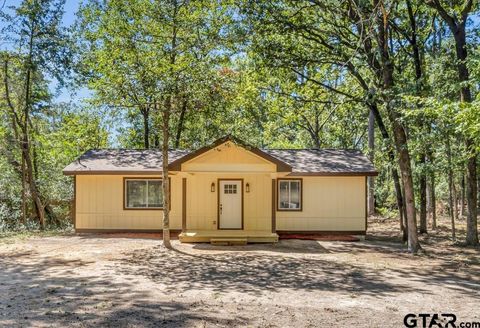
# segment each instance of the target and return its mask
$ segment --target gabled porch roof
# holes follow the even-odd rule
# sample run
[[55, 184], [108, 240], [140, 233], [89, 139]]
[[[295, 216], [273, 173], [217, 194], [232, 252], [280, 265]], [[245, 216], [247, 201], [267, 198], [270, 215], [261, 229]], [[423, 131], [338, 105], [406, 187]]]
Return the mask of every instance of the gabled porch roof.
[[217, 140], [211, 144], [203, 147], [184, 156], [177, 159], [169, 164], [169, 169], [173, 171], [181, 171], [181, 165], [184, 163], [202, 155], [203, 154], [229, 141], [241, 147], [271, 163], [275, 164], [277, 172], [292, 172], [292, 166], [278, 158], [273, 156], [262, 150], [256, 147], [247, 144], [241, 140], [230, 135], [224, 137]]

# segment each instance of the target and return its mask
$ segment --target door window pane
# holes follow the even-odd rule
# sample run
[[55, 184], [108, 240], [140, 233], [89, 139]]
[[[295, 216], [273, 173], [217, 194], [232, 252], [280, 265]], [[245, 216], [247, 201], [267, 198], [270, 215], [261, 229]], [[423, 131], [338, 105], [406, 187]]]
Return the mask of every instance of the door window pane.
[[235, 184], [225, 184], [224, 187], [224, 194], [236, 194], [237, 192], [237, 185]]

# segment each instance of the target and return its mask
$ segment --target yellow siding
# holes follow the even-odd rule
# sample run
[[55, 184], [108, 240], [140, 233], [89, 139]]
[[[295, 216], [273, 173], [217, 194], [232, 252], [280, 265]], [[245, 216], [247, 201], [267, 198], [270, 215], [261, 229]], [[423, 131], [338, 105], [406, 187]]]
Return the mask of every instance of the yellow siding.
[[[277, 211], [277, 230], [302, 231], [365, 231], [365, 177], [303, 177], [303, 210], [299, 212]], [[244, 230], [259, 231], [271, 231], [271, 174], [191, 173], [185, 175], [187, 182], [187, 230], [217, 230], [218, 178], [240, 178], [244, 179]], [[78, 175], [77, 180], [76, 229], [162, 229], [162, 210], [123, 210], [123, 176], [111, 175]], [[172, 186], [171, 229], [182, 229], [182, 176], [172, 176], [171, 180]], [[245, 185], [248, 181], [250, 185], [250, 193], [245, 193]], [[210, 192], [211, 182], [215, 183], [215, 192]]]
[[302, 231], [365, 231], [365, 177], [303, 177], [303, 210], [298, 212], [293, 212], [277, 211], [277, 230]]
[[[124, 176], [116, 175], [78, 175], [76, 178], [76, 229], [161, 229], [163, 214], [161, 210], [123, 210], [123, 180]], [[170, 216], [170, 225], [171, 229], [181, 229], [181, 207], [182, 183], [181, 178], [174, 176], [171, 179], [172, 202]]]
[[[264, 230], [271, 231], [271, 178], [269, 174], [237, 174], [214, 173], [210, 174], [191, 174], [187, 175], [187, 230], [217, 230], [218, 186], [218, 178], [225, 179], [243, 179], [244, 187], [244, 230]], [[248, 182], [250, 186], [250, 193], [245, 192], [245, 186]], [[211, 192], [211, 182], [215, 183], [215, 192]]]
[[182, 171], [193, 172], [272, 172], [276, 172], [276, 165], [260, 157], [249, 151], [230, 142], [227, 142], [187, 162], [182, 164]]

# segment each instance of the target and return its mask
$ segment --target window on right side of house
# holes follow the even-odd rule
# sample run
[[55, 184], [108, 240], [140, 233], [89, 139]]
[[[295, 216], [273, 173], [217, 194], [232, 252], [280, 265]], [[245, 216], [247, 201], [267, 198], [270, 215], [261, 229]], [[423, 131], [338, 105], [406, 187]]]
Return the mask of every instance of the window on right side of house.
[[302, 180], [292, 179], [288, 180], [279, 180], [278, 189], [278, 209], [281, 210], [302, 211]]

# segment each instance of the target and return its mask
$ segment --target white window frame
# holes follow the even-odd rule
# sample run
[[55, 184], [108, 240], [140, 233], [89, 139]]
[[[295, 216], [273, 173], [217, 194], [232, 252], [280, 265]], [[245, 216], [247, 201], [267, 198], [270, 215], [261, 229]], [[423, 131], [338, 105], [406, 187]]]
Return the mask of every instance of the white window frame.
[[[284, 179], [278, 179], [277, 186], [277, 211], [303, 211], [303, 180], [301, 179], [288, 179], [282, 178]], [[299, 184], [299, 208], [287, 208], [281, 207], [280, 195], [281, 185], [284, 182], [288, 182], [290, 187], [291, 182], [298, 182]], [[289, 194], [288, 192], [289, 202], [291, 197], [290, 192], [291, 188], [289, 188]]]

